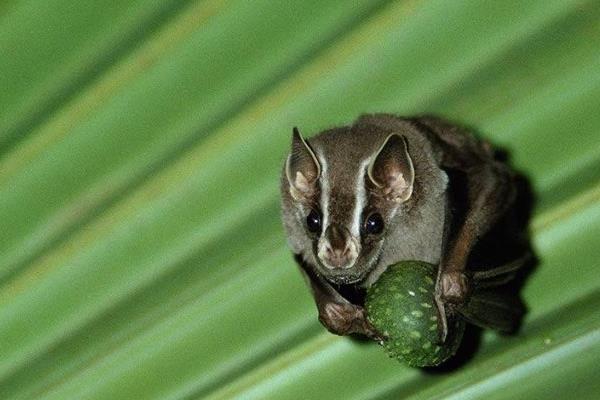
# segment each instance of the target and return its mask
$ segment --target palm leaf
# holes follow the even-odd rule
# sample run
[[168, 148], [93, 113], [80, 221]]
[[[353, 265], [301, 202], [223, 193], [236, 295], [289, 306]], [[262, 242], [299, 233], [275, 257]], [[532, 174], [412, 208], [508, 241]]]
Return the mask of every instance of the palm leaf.
[[[597, 398], [600, 392], [596, 371], [600, 353], [600, 279], [597, 272], [600, 229], [600, 102], [599, 3], [594, 1], [359, 1], [352, 4], [329, 2], [166, 1], [161, 2], [98, 0], [93, 2], [25, 1], [0, 4], [0, 399], [166, 398], [379, 399], [396, 398]], [[529, 310], [521, 334], [503, 338], [487, 331], [473, 359], [452, 373], [430, 374], [404, 367], [386, 357], [380, 348], [327, 334], [318, 324], [313, 302], [286, 248], [278, 211], [278, 177], [294, 124], [307, 133], [350, 121], [362, 112], [434, 113], [467, 123], [510, 152], [514, 164], [531, 179], [538, 199], [531, 229], [540, 264], [523, 290]]]

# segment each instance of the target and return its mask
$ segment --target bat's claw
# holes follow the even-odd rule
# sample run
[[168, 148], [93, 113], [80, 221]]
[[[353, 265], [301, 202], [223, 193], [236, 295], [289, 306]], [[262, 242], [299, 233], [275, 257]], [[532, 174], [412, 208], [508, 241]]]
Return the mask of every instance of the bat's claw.
[[438, 278], [436, 289], [436, 293], [443, 302], [459, 305], [465, 302], [469, 288], [467, 277], [461, 272], [450, 271], [448, 272], [442, 272]]
[[438, 341], [440, 345], [445, 342], [448, 335], [448, 327], [446, 314], [445, 309], [445, 304], [436, 293], [435, 300], [438, 312], [438, 329], [439, 339]]
[[370, 323], [367, 318], [366, 312], [364, 308], [350, 303], [344, 303], [330, 302], [325, 304], [319, 311], [319, 320], [330, 332], [339, 335], [348, 335], [354, 333], [361, 334], [379, 342], [383, 341], [386, 338], [378, 332]]

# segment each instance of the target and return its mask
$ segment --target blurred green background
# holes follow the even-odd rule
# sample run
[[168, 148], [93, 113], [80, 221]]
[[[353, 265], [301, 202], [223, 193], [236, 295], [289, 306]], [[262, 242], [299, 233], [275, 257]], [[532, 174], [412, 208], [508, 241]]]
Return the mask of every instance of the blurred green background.
[[[600, 267], [600, 4], [597, 0], [475, 1], [224, 1], [10, 0], [0, 3], [0, 399], [389, 399], [406, 398], [497, 399], [600, 398]], [[511, 152], [514, 165], [530, 177], [538, 197], [531, 230], [541, 264], [528, 282], [524, 294], [530, 309], [521, 335], [503, 338], [488, 332], [475, 359], [451, 374], [430, 375], [389, 360], [378, 346], [362, 345], [328, 334], [318, 323], [313, 301], [290, 256], [279, 221], [278, 177], [294, 125], [309, 136], [326, 127], [348, 123], [361, 113], [378, 111], [406, 114], [432, 112], [466, 123]]]

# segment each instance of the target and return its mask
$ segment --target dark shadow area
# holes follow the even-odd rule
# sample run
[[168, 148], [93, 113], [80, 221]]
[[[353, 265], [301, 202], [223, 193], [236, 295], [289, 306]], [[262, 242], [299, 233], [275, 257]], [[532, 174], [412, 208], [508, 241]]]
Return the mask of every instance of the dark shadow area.
[[348, 335], [348, 337], [351, 341], [357, 344], [362, 345], [368, 345], [373, 343], [375, 342], [371, 339], [363, 335], [357, 334], [352, 334]]
[[478, 350], [481, 342], [481, 338], [483, 329], [477, 326], [467, 323], [461, 343], [455, 355], [440, 365], [435, 367], [426, 367], [420, 369], [425, 373], [431, 375], [438, 375], [454, 371], [454, 370], [458, 369], [467, 363], [474, 357]]

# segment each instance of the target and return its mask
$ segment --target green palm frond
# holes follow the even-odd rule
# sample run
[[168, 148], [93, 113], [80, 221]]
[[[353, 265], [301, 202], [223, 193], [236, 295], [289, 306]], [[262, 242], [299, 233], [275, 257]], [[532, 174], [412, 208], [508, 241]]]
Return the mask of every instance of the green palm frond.
[[[91, 2], [22, 0], [0, 4], [0, 399], [232, 399], [334, 399], [599, 398], [597, 367], [600, 357], [600, 246], [600, 51], [600, 4], [596, 1], [457, 1], [429, 0], [333, 2], [205, 1], [135, 1], [98, 0]], [[520, 335], [502, 338], [488, 331], [476, 356], [459, 370], [446, 374], [426, 374], [388, 359], [377, 345], [362, 345], [327, 333], [318, 323], [313, 301], [291, 258], [279, 221], [278, 178], [294, 125], [307, 133], [350, 121], [363, 112], [435, 113], [469, 124], [509, 151], [514, 165], [531, 179], [537, 198], [531, 233], [541, 263], [528, 281], [523, 294], [530, 309]]]

